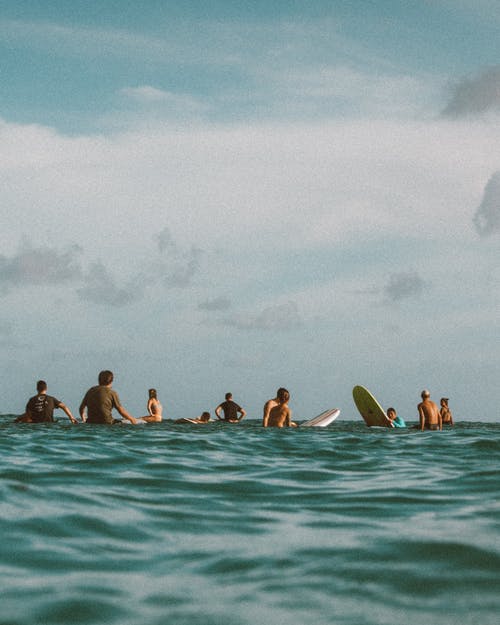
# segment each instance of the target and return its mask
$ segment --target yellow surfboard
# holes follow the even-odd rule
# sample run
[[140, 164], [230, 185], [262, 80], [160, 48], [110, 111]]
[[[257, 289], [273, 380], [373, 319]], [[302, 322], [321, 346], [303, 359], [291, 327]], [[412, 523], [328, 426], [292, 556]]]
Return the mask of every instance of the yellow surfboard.
[[354, 387], [352, 391], [354, 402], [361, 415], [368, 426], [387, 426], [388, 422], [387, 417], [385, 412], [373, 395], [364, 387], [359, 385]]

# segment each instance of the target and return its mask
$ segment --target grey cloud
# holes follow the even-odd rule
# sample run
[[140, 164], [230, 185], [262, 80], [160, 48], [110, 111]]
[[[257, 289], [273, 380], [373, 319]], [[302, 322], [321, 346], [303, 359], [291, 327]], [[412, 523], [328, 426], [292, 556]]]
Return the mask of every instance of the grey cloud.
[[441, 114], [445, 117], [454, 117], [454, 118], [494, 111], [500, 111], [500, 66], [496, 66], [486, 70], [477, 76], [463, 79], [452, 87], [452, 94], [450, 100]]
[[226, 320], [224, 324], [243, 330], [262, 330], [285, 331], [295, 328], [301, 325], [301, 319], [297, 305], [293, 302], [286, 303], [269, 307], [265, 309], [260, 313], [256, 315], [245, 315], [235, 316]]
[[162, 254], [168, 250], [172, 252], [176, 252], [177, 247], [170, 231], [166, 226], [154, 237], [158, 245], [158, 249]]
[[193, 247], [191, 250], [176, 261], [171, 269], [165, 279], [165, 283], [167, 286], [184, 288], [190, 285], [193, 277], [195, 276], [199, 269], [201, 264], [201, 258], [203, 253], [199, 248]]
[[500, 232], [500, 171], [496, 171], [490, 178], [485, 188], [482, 201], [474, 216], [473, 221], [476, 229], [480, 236], [485, 236]]
[[421, 295], [425, 287], [425, 283], [416, 272], [401, 272], [390, 276], [388, 284], [384, 287], [384, 293], [389, 301], [396, 302], [413, 297]]
[[156, 266], [155, 271], [163, 278], [163, 282], [166, 287], [173, 287], [184, 288], [190, 285], [193, 278], [200, 269], [203, 252], [200, 248], [193, 246], [187, 251], [181, 248], [172, 235], [168, 227], [164, 227], [159, 233], [154, 236], [161, 256], [161, 260]]
[[201, 310], [210, 311], [208, 312], [227, 310], [231, 307], [231, 302], [227, 297], [221, 296], [210, 300], [206, 300], [198, 305], [198, 309]]
[[56, 249], [45, 247], [36, 248], [25, 242], [18, 254], [9, 258], [0, 254], [0, 285], [6, 287], [15, 286], [15, 287], [34, 284], [56, 285], [74, 280], [80, 277], [82, 273], [78, 257], [82, 250], [78, 245], [61, 252]]
[[128, 282], [124, 288], [118, 286], [115, 281], [106, 268], [100, 261], [92, 264], [84, 277], [84, 286], [77, 291], [81, 299], [90, 302], [102, 305], [117, 307], [121, 307], [129, 304], [141, 298], [143, 294], [143, 290], [141, 277], [139, 276]]

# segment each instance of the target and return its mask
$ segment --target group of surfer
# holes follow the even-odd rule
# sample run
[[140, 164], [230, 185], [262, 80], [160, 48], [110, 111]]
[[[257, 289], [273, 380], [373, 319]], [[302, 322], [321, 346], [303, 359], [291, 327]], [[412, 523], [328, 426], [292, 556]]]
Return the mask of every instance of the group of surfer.
[[[156, 389], [151, 388], [148, 392], [147, 410], [148, 414], [138, 419], [134, 418], [122, 405], [117, 392], [112, 388], [114, 377], [113, 373], [107, 369], [99, 373], [98, 380], [98, 385], [91, 387], [86, 393], [79, 407], [79, 413], [82, 422], [97, 424], [113, 424], [121, 421], [114, 418], [112, 412], [114, 408], [123, 419], [133, 424], [161, 422], [163, 408], [158, 398]], [[47, 383], [40, 379], [37, 383], [37, 394], [28, 400], [24, 413], [15, 419], [16, 422], [31, 423], [53, 422], [53, 414], [55, 409], [62, 409], [72, 423], [78, 423], [71, 411], [63, 402], [47, 393]], [[263, 425], [276, 427], [295, 426], [291, 419], [291, 411], [288, 405], [290, 394], [285, 388], [279, 388], [276, 397], [266, 402], [264, 409]], [[231, 393], [226, 393], [224, 401], [216, 407], [215, 412], [217, 419], [233, 423], [238, 422], [246, 415], [246, 411], [233, 400]], [[210, 413], [206, 410], [198, 417], [193, 419], [183, 418], [177, 419], [173, 423], [206, 423], [210, 421]]]
[[[114, 377], [112, 371], [104, 370], [99, 373], [98, 384], [87, 391], [79, 407], [79, 413], [82, 422], [111, 425], [122, 421], [113, 417], [112, 410], [116, 410], [122, 418], [133, 424], [161, 422], [163, 408], [158, 398], [156, 389], [149, 388], [147, 406], [148, 414], [138, 419], [134, 418], [121, 404], [118, 394], [112, 387]], [[37, 394], [29, 399], [24, 413], [16, 418], [16, 422], [33, 423], [52, 422], [54, 409], [62, 409], [72, 423], [78, 423], [69, 408], [61, 401], [47, 394], [47, 383], [41, 379], [37, 384]], [[421, 392], [422, 402], [418, 404], [419, 429], [441, 430], [444, 424], [453, 425], [453, 418], [448, 405], [448, 398], [441, 398], [441, 409], [431, 400], [429, 391], [425, 390]], [[292, 421], [292, 413], [288, 403], [291, 395], [287, 389], [280, 387], [275, 396], [264, 404], [262, 423], [263, 427], [297, 427], [296, 423]], [[215, 414], [218, 420], [234, 423], [241, 421], [246, 414], [245, 410], [233, 400], [231, 393], [226, 393], [225, 398], [215, 409]], [[387, 409], [387, 427], [406, 427], [405, 421], [398, 415], [393, 407]], [[202, 424], [210, 422], [210, 412], [206, 411], [196, 418], [179, 418], [173, 423], [189, 423]]]
[[[441, 409], [430, 398], [430, 392], [424, 389], [421, 394], [422, 401], [417, 406], [419, 417], [419, 424], [412, 427], [416, 429], [425, 430], [442, 430], [444, 425], [454, 426], [453, 417], [448, 405], [449, 398], [442, 397], [440, 401]], [[406, 427], [406, 423], [401, 417], [397, 416], [395, 408], [389, 407], [386, 413], [387, 427], [392, 427], [401, 428]]]

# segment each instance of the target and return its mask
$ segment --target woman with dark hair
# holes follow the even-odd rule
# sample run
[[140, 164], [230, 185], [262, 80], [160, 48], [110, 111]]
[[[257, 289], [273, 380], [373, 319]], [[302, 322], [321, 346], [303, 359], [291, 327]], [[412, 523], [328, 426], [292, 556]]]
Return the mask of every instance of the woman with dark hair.
[[156, 389], [152, 388], [148, 391], [149, 396], [147, 404], [148, 415], [143, 417], [142, 416], [142, 420], [148, 423], [155, 422], [162, 422], [162, 406], [160, 402], [157, 397], [157, 393]]
[[452, 426], [454, 425], [453, 417], [448, 405], [449, 399], [443, 397], [440, 401], [441, 408], [440, 411], [443, 425], [447, 425]]

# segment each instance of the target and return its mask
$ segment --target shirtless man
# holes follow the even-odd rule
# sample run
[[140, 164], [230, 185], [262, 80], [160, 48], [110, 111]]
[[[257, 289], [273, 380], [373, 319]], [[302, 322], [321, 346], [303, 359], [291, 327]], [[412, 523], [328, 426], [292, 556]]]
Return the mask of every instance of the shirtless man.
[[422, 402], [418, 404], [418, 408], [420, 424], [420, 428], [423, 432], [424, 429], [437, 430], [442, 430], [442, 418], [438, 407], [430, 398], [430, 392], [427, 390], [423, 390], [421, 394]]
[[295, 423], [291, 421], [291, 411], [288, 405], [288, 403], [290, 396], [289, 392], [283, 388], [279, 388], [277, 392], [276, 398], [267, 401], [264, 406], [263, 423], [263, 427], [296, 427]]
[[264, 405], [263, 412], [263, 421], [262, 423], [263, 427], [267, 427], [268, 423], [269, 415], [270, 411], [273, 407], [278, 405], [278, 394], [282, 391], [287, 390], [283, 388], [279, 388], [276, 394], [276, 397], [267, 401]]

